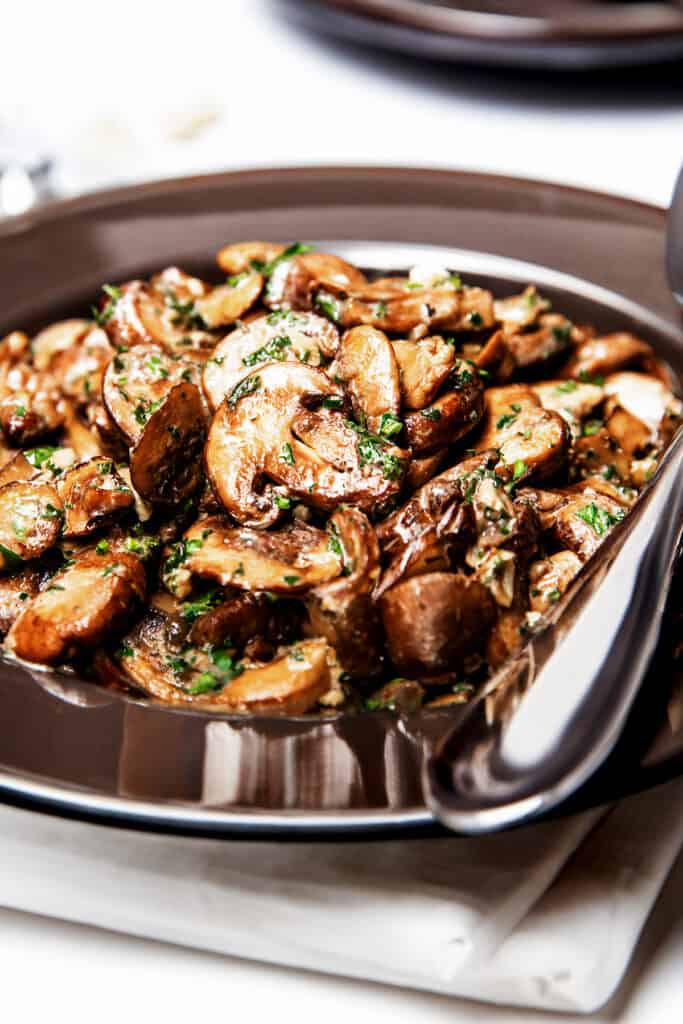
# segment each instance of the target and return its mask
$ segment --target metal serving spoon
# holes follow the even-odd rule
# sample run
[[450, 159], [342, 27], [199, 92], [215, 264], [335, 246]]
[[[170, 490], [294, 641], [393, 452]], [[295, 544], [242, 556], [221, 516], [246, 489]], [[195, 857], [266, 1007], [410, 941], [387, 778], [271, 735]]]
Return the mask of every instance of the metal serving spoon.
[[[533, 636], [522, 652], [496, 674], [459, 724], [424, 763], [423, 785], [426, 801], [440, 821], [457, 832], [475, 834], [503, 829], [553, 809], [580, 787], [604, 762], [622, 731], [656, 647], [683, 529], [683, 431], [680, 427], [653, 480], [627, 518], [614, 530], [554, 609], [546, 627]], [[667, 234], [669, 279], [676, 298], [683, 306], [683, 169], [671, 205]]]

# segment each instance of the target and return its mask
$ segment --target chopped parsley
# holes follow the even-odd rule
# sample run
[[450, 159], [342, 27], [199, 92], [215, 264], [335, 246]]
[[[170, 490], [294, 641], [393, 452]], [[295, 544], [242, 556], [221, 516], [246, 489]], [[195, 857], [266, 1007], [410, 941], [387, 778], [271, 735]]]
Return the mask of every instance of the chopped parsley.
[[291, 346], [291, 339], [286, 335], [279, 335], [274, 338], [265, 345], [242, 358], [243, 365], [250, 367], [262, 362], [270, 360], [281, 361], [285, 360], [285, 349]]
[[45, 446], [23, 451], [24, 457], [36, 468], [41, 468], [44, 464], [49, 463], [53, 455], [58, 449], [54, 447]]
[[559, 393], [569, 393], [573, 392], [577, 390], [578, 386], [577, 382], [574, 380], [568, 380], [560, 384], [555, 387], [555, 391]]
[[579, 371], [579, 378], [581, 382], [591, 384], [597, 387], [604, 387], [604, 376], [600, 375], [592, 375], [585, 370]]
[[181, 301], [172, 290], [169, 289], [164, 292], [166, 304], [173, 310], [175, 315], [171, 318], [174, 326], [181, 326], [187, 329], [197, 328], [201, 329], [206, 328], [206, 324], [197, 310], [193, 300]]
[[524, 460], [519, 459], [514, 462], [512, 483], [517, 481], [528, 472], [528, 466]]
[[15, 552], [0, 543], [0, 554], [3, 558], [5, 567], [10, 571], [22, 567], [24, 563], [23, 559]]
[[283, 251], [268, 263], [257, 260], [250, 260], [252, 269], [258, 271], [266, 278], [270, 278], [277, 266], [295, 256], [305, 254], [314, 250], [314, 247], [304, 243], [296, 242], [291, 244]]
[[278, 460], [294, 467], [296, 461], [293, 452], [292, 447], [290, 443], [285, 443], [282, 447], [281, 452]]
[[284, 582], [289, 586], [293, 586], [297, 584], [301, 580], [301, 576], [297, 575], [287, 575], [283, 576]]
[[258, 376], [248, 376], [238, 383], [232, 390], [226, 400], [229, 407], [234, 408], [239, 401], [245, 397], [257, 391], [261, 384], [261, 378]]
[[205, 594], [193, 601], [183, 602], [180, 607], [181, 613], [184, 619], [190, 623], [194, 622], [200, 617], [220, 604], [222, 598], [217, 588], [213, 588]]
[[483, 324], [483, 318], [479, 312], [473, 311], [467, 315], [466, 319], [469, 324], [474, 327], [481, 327]]
[[315, 307], [326, 316], [334, 323], [339, 323], [341, 315], [341, 306], [339, 300], [326, 291], [319, 291], [315, 298]]
[[560, 342], [565, 343], [569, 341], [571, 336], [572, 326], [571, 322], [560, 326], [554, 326], [552, 329], [552, 333], [555, 339]]
[[290, 510], [292, 503], [289, 497], [277, 494], [275, 497], [275, 504], [279, 509], [284, 510]]
[[424, 418], [428, 420], [436, 422], [442, 418], [442, 414], [440, 410], [436, 408], [428, 408], [420, 411], [420, 415]]
[[104, 554], [108, 553], [109, 549], [109, 543], [106, 539], [102, 539], [98, 541], [95, 551], [99, 554]]
[[122, 292], [118, 287], [108, 284], [104, 284], [101, 289], [109, 299], [101, 310], [92, 307], [93, 320], [101, 327], [105, 326], [109, 321], [114, 313], [116, 305], [122, 296]]
[[619, 522], [624, 518], [625, 512], [621, 509], [617, 514], [613, 515], [607, 510], [592, 502], [573, 514], [582, 520], [591, 527], [597, 536], [603, 536], [613, 526]]
[[350, 420], [346, 420], [346, 425], [358, 435], [358, 449], [361, 468], [369, 464], [379, 464], [385, 477], [390, 480], [399, 480], [404, 468], [404, 461], [386, 450], [388, 442], [382, 437], [372, 434], [364, 427]]
[[391, 412], [386, 412], [381, 415], [379, 430], [379, 435], [386, 438], [389, 438], [401, 432], [403, 425], [402, 421]]
[[130, 657], [134, 656], [134, 651], [131, 645], [125, 642], [115, 651], [115, 657], [118, 659]]
[[496, 428], [500, 430], [511, 425], [516, 421], [517, 417], [516, 413], [512, 412], [512, 413], [505, 414], [497, 421]]
[[50, 520], [53, 519], [57, 519], [61, 520], [64, 516], [64, 512], [60, 509], [56, 507], [51, 503], [47, 502], [44, 510], [41, 515], [41, 518]]
[[327, 396], [323, 401], [322, 405], [325, 408], [333, 410], [339, 410], [343, 408], [344, 404], [344, 399], [339, 396]]
[[582, 436], [595, 436], [603, 426], [603, 421], [599, 419], [592, 419], [587, 421], [583, 424], [582, 431]]
[[377, 304], [375, 314], [377, 318], [383, 319], [387, 317], [388, 313], [388, 307], [386, 301], [380, 300]]

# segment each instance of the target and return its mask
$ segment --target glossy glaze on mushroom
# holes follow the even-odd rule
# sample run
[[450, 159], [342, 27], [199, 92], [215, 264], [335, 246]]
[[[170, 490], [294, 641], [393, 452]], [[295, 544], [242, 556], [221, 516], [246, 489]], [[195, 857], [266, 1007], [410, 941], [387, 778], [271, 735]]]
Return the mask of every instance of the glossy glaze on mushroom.
[[407, 275], [373, 279], [341, 258], [306, 247], [257, 241], [227, 245], [216, 257], [225, 278], [211, 284], [171, 266], [147, 279], [106, 285], [91, 319], [72, 319], [47, 326], [31, 339], [19, 330], [0, 341], [0, 629], [8, 655], [31, 662], [72, 668], [93, 681], [168, 704], [217, 712], [301, 714], [391, 708], [406, 712], [460, 702], [524, 644], [650, 480], [683, 415], [668, 372], [646, 341], [624, 331], [605, 334], [565, 317], [532, 285], [509, 297], [468, 286], [446, 267], [414, 267]]

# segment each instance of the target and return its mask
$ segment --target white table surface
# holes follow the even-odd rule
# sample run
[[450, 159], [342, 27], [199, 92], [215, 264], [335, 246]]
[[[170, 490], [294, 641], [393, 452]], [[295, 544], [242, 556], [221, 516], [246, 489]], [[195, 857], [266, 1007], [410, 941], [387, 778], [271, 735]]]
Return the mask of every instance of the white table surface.
[[[113, 7], [65, 1], [55, 5], [26, 0], [3, 11], [3, 55], [0, 64], [0, 131], [41, 136], [60, 157], [60, 184], [66, 192], [142, 178], [244, 166], [352, 162], [458, 167], [525, 175], [610, 191], [666, 205], [683, 153], [683, 76], [680, 69], [634, 71], [596, 78], [554, 80], [470, 69], [432, 68], [406, 58], [383, 56], [317, 39], [286, 24], [267, 0], [194, 0], [189, 4], [121, 1]], [[222, 1016], [308, 1021], [349, 1019], [397, 1024], [403, 1020], [518, 1022], [556, 1020], [552, 1015], [508, 1010], [223, 958], [9, 911], [0, 911], [3, 1018], [14, 1022], [69, 1018], [71, 1022], [154, 1019], [175, 1022]], [[652, 1024], [679, 1019], [683, 1002], [683, 864], [680, 860], [651, 918], [631, 969], [615, 1000], [593, 1020]]]

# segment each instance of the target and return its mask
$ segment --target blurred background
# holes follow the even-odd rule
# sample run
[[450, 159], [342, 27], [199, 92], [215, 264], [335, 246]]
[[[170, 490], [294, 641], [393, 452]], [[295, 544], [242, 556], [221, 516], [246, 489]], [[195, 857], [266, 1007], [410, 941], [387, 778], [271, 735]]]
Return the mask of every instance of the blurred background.
[[[113, 7], [64, 0], [58, 5], [26, 0], [3, 12], [3, 55], [0, 64], [0, 165], [29, 164], [36, 168], [51, 160], [50, 186], [61, 195], [152, 178], [267, 165], [334, 163], [414, 164], [494, 171], [587, 186], [666, 204], [683, 152], [683, 77], [681, 63], [599, 71], [565, 72], [456, 65], [365, 47], [310, 30], [291, 17], [296, 4], [265, 0], [230, 0], [220, 5], [204, 0], [158, 4], [123, 0]], [[21, 208], [22, 184], [13, 178], [14, 204]]]

